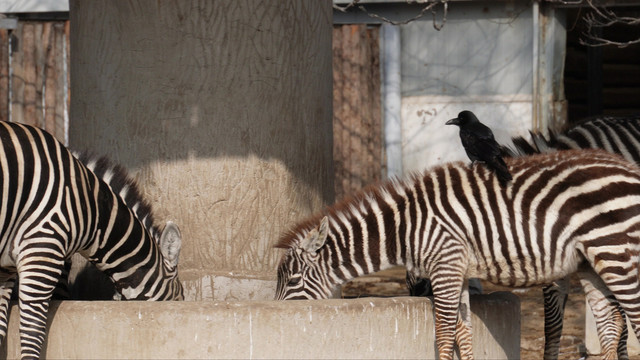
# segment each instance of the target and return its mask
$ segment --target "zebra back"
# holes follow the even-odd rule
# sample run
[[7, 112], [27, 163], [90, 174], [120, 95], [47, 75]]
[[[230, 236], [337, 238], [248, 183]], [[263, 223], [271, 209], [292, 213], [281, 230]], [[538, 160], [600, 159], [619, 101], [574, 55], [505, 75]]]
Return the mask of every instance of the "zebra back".
[[531, 140], [529, 141], [522, 137], [512, 137], [513, 147], [503, 147], [503, 153], [510, 156], [529, 155], [559, 150], [578, 149], [602, 149], [615, 154], [619, 154], [629, 161], [640, 164], [640, 116], [632, 116], [630, 117], [599, 117], [587, 118], [571, 126], [559, 134], [550, 131], [549, 139], [539, 133], [530, 133]]

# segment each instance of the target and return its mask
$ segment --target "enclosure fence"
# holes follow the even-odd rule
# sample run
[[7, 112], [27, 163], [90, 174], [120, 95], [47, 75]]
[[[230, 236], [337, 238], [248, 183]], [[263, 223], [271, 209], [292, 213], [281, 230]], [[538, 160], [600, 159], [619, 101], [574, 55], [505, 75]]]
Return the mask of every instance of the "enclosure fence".
[[42, 128], [53, 134], [64, 144], [68, 144], [67, 134], [68, 122], [69, 92], [69, 20], [46, 21], [16, 20], [0, 30], [0, 120], [24, 123]]

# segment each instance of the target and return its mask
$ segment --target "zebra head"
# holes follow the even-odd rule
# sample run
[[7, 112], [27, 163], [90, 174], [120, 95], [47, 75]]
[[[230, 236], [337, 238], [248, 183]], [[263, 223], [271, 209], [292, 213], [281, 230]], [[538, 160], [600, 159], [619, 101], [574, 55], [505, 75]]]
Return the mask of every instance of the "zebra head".
[[178, 272], [177, 268], [181, 246], [181, 234], [177, 225], [171, 221], [167, 221], [159, 240], [160, 249], [163, 256], [164, 267], [166, 270], [164, 280], [168, 289], [166, 300], [184, 300], [183, 288], [181, 283], [178, 278]]
[[277, 274], [278, 278], [275, 299], [280, 300], [305, 299], [321, 299], [330, 297], [333, 289], [326, 277], [326, 271], [320, 270], [320, 249], [324, 246], [327, 239], [329, 229], [328, 220], [325, 215], [318, 226], [309, 230], [292, 233], [290, 238], [285, 238], [277, 247], [283, 248], [287, 250], [278, 268]]

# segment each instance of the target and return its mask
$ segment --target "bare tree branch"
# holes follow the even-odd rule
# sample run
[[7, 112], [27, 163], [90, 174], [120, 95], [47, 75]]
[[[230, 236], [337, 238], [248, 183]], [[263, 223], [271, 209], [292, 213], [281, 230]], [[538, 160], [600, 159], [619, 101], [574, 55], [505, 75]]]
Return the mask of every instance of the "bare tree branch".
[[[421, 18], [429, 11], [432, 13], [433, 19], [433, 28], [439, 31], [443, 28], [447, 20], [448, 8], [448, 0], [427, 1], [413, 0], [407, 0], [407, 4], [416, 3], [424, 3], [426, 4], [420, 12], [415, 16], [409, 19], [402, 21], [395, 21], [378, 14], [368, 11], [364, 5], [360, 5], [358, 4], [360, 0], [352, 0], [350, 3], [344, 6], [340, 6], [334, 3], [333, 8], [342, 12], [347, 12], [351, 7], [356, 7], [371, 17], [393, 25], [404, 25]], [[441, 22], [438, 24], [436, 17], [437, 13], [435, 7], [441, 3], [443, 4], [443, 16]]]
[[605, 7], [599, 7], [594, 4], [592, 0], [585, 0], [592, 12], [584, 16], [584, 20], [586, 25], [586, 29], [583, 33], [584, 39], [580, 39], [580, 44], [594, 47], [611, 45], [623, 48], [631, 45], [640, 43], [640, 38], [627, 41], [615, 41], [605, 38], [601, 35], [601, 29], [616, 25], [633, 26], [640, 25], [640, 18], [632, 17], [619, 16]]

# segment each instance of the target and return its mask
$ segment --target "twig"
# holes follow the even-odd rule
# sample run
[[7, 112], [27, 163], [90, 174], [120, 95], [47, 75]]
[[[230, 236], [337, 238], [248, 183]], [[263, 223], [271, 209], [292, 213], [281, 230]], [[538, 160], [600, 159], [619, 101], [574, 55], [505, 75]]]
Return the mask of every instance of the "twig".
[[[443, 28], [447, 20], [448, 6], [448, 0], [428, 1], [422, 10], [415, 16], [409, 19], [402, 21], [395, 21], [381, 15], [368, 11], [364, 5], [358, 5], [360, 0], [354, 0], [345, 6], [333, 5], [334, 9], [342, 12], [346, 12], [351, 8], [357, 6], [360, 10], [368, 15], [368, 16], [393, 25], [404, 25], [421, 18], [429, 11], [431, 11], [433, 18], [433, 28], [439, 31]], [[443, 17], [439, 25], [437, 22], [436, 17], [436, 12], [435, 8], [439, 3], [443, 3]], [[408, 5], [417, 1], [407, 0]]]
[[583, 34], [586, 40], [580, 38], [580, 44], [594, 47], [612, 45], [622, 48], [640, 43], [640, 38], [624, 42], [622, 41], [613, 41], [602, 37], [602, 36], [594, 34], [594, 29], [600, 29], [616, 25], [624, 25], [631, 26], [640, 25], [640, 18], [618, 16], [612, 11], [604, 7], [599, 8], [590, 0], [586, 0], [586, 1], [593, 12], [584, 16], [584, 20], [587, 27]]

